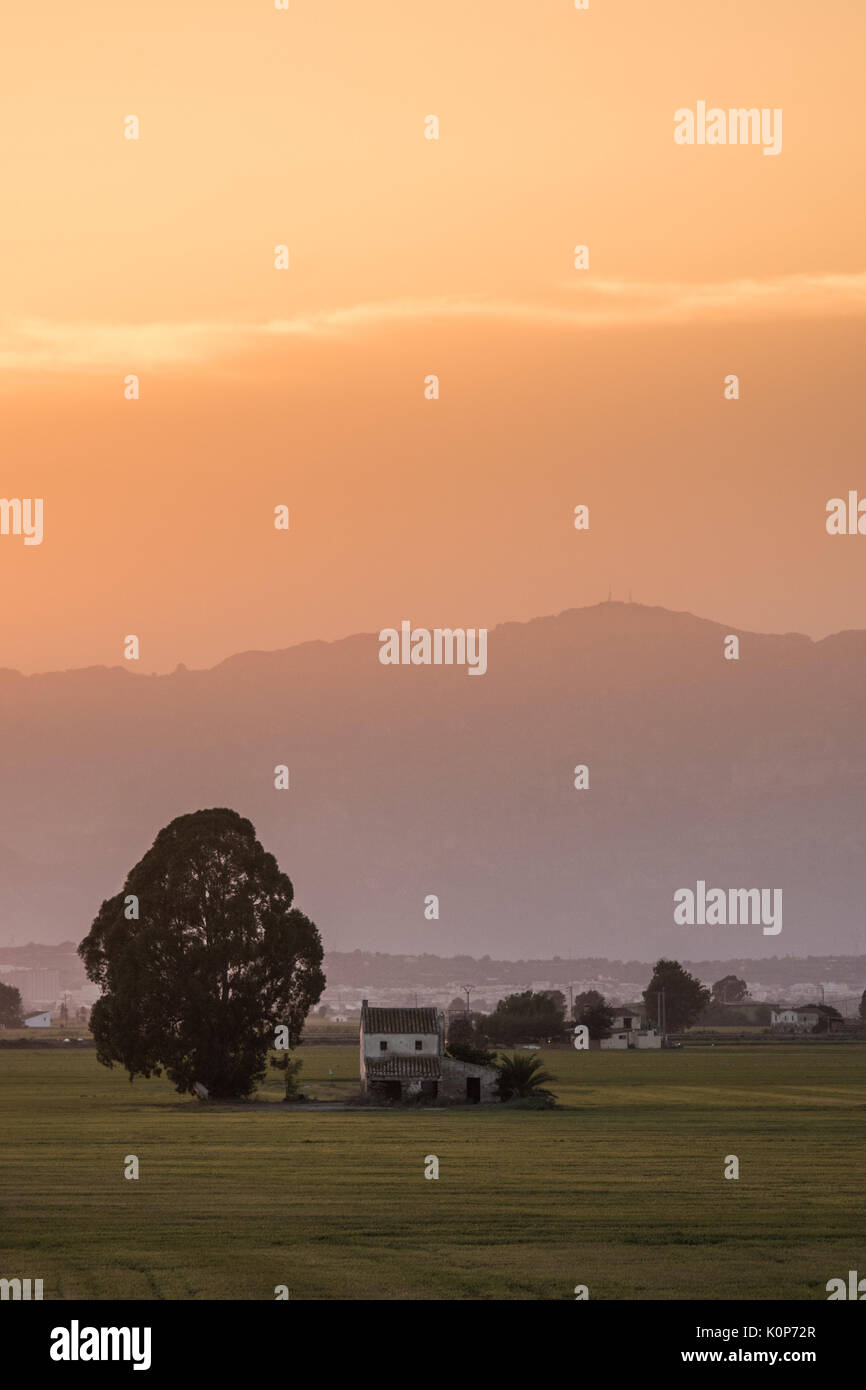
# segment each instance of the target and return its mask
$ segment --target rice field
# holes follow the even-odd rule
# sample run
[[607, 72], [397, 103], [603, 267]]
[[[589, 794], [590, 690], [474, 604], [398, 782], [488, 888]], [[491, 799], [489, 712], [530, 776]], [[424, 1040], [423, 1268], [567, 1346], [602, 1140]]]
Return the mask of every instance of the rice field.
[[[575, 1285], [587, 1285], [591, 1299], [826, 1299], [826, 1280], [866, 1266], [866, 1044], [767, 1047], [723, 1044], [661, 1052], [582, 1052], [555, 1050], [542, 1054], [561, 1108], [554, 1112], [507, 1111], [495, 1106], [444, 1109], [322, 1110], [279, 1104], [282, 1080], [273, 1072], [255, 1104], [215, 1105], [177, 1096], [166, 1080], [134, 1081], [98, 1065], [91, 1049], [0, 1050], [0, 1277], [43, 1278], [45, 1299], [271, 1299], [282, 1284], [292, 1299], [573, 1299]], [[357, 1090], [357, 1047], [321, 1045], [299, 1049], [308, 1093], [330, 1102]], [[739, 1158], [739, 1179], [723, 1177], [729, 1155]], [[423, 1176], [430, 1155], [439, 1159], [438, 1180]], [[130, 1155], [138, 1159], [139, 1178], [124, 1178]]]

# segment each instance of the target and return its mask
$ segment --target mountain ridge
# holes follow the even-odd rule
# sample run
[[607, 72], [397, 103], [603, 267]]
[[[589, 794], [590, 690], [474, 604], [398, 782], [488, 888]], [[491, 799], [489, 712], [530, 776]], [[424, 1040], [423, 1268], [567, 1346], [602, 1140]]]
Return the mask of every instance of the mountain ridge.
[[[860, 733], [866, 688], [866, 634], [855, 630], [815, 640], [801, 634], [752, 634], [708, 619], [646, 605], [607, 602], [491, 629], [487, 674], [470, 680], [462, 667], [381, 666], [375, 633], [235, 655], [212, 667], [141, 678], [117, 665], [0, 679], [0, 854], [0, 919], [6, 935], [83, 936], [98, 909], [171, 818], [198, 808], [228, 804], [249, 818], [295, 883], [298, 904], [318, 921], [327, 949], [350, 950], [360, 941], [388, 950], [523, 954], [530, 929], [544, 955], [725, 956], [813, 950], [818, 932], [826, 949], [854, 953], [862, 943], [866, 755]], [[780, 887], [785, 901], [783, 934], [773, 942], [758, 927], [684, 928], [673, 923], [672, 893], [701, 879], [722, 887]], [[740, 635], [740, 661], [724, 660], [723, 638]], [[290, 767], [290, 790], [274, 790], [276, 766]], [[574, 789], [574, 768], [589, 766], [589, 790]], [[439, 919], [423, 915], [429, 894], [440, 897]]]

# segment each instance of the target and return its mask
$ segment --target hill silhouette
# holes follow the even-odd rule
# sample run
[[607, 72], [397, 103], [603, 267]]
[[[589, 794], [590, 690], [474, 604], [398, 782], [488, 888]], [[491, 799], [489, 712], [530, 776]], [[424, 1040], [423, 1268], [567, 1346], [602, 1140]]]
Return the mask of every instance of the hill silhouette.
[[[487, 675], [471, 680], [461, 667], [382, 667], [375, 634], [234, 656], [211, 669], [152, 676], [106, 667], [30, 676], [0, 670], [0, 917], [3, 941], [78, 939], [164, 824], [184, 811], [229, 805], [248, 817], [294, 883], [297, 903], [319, 923], [327, 949], [527, 957], [568, 956], [725, 958], [862, 950], [864, 864], [866, 632], [844, 632], [825, 639], [740, 632], [741, 659], [723, 661], [724, 624], [638, 604], [605, 603], [490, 630]], [[681, 927], [673, 925], [673, 891], [702, 879], [717, 886], [782, 888], [784, 932], [765, 939], [759, 926]], [[573, 768], [589, 765], [590, 790], [574, 790]], [[290, 790], [274, 790], [276, 764], [290, 767]], [[440, 895], [440, 920], [424, 919], [427, 894]]]

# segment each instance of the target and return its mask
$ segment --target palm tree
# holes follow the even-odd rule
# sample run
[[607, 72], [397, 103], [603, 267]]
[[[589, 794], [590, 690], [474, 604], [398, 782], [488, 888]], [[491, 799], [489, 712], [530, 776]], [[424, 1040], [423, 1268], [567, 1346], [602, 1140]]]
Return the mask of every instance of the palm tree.
[[551, 1094], [543, 1089], [545, 1083], [556, 1079], [544, 1070], [540, 1057], [517, 1054], [509, 1057], [504, 1054], [499, 1064], [499, 1076], [497, 1084], [500, 1098], [504, 1101], [514, 1098], [523, 1098]]

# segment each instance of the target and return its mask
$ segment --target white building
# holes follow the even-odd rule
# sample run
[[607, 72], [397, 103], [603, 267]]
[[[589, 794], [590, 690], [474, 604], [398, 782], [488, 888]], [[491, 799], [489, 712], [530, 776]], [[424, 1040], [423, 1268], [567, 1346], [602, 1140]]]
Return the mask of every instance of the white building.
[[365, 999], [362, 1004], [360, 1026], [360, 1070], [362, 1087], [365, 1092], [378, 1091], [387, 1101], [423, 1096], [433, 1099], [441, 1095], [474, 1103], [495, 1098], [498, 1073], [496, 1068], [466, 1063], [447, 1056], [445, 1052], [445, 1015], [432, 1008], [371, 1008]]
[[661, 1047], [661, 1035], [653, 1026], [647, 1026], [645, 1014], [626, 1007], [616, 1006], [609, 1037], [600, 1041], [601, 1049], [648, 1049]]
[[[791, 1006], [776, 1009], [771, 1012], [771, 1027], [802, 1032], [811, 1032], [815, 1030], [821, 1020], [826, 1016], [821, 1008], [815, 1005]], [[828, 1019], [827, 1028], [833, 1026], [835, 1021]]]
[[50, 1012], [43, 1012], [25, 1018], [24, 1022], [24, 1026], [30, 1028], [47, 1028], [51, 1026], [51, 1017]]

